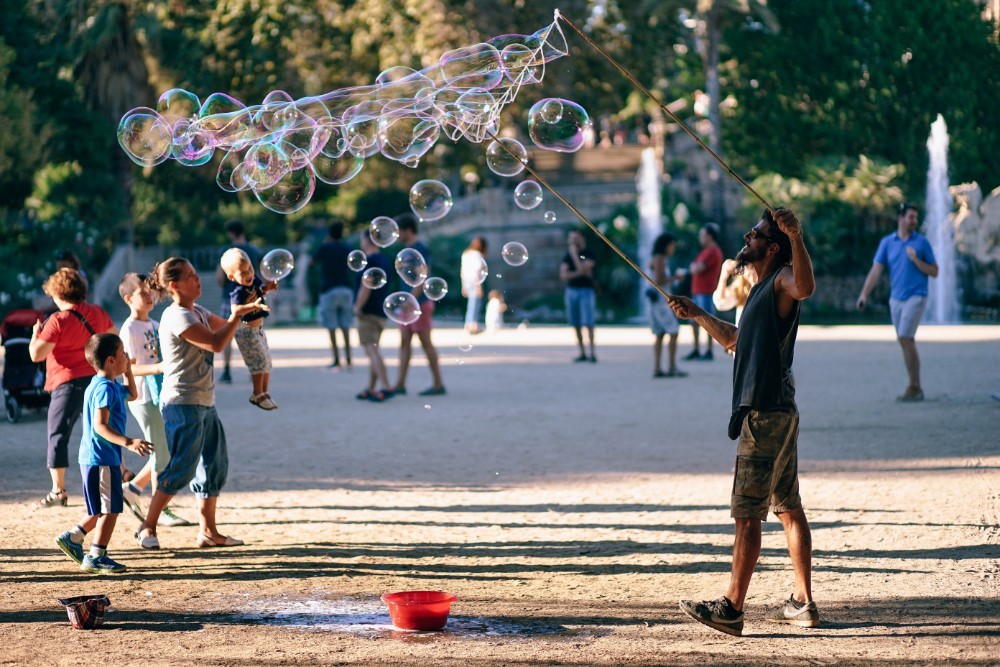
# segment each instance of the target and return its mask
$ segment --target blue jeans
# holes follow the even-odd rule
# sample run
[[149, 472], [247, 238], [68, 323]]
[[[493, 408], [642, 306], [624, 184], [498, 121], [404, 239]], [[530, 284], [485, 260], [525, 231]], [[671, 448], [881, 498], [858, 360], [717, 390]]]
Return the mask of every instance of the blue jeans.
[[696, 294], [692, 296], [692, 301], [709, 315], [715, 315], [714, 303], [712, 294]]
[[564, 296], [567, 319], [572, 327], [593, 327], [595, 323], [596, 305], [596, 296], [593, 288], [583, 288], [567, 287]]
[[175, 496], [185, 485], [190, 484], [191, 491], [200, 498], [217, 497], [226, 482], [228, 470], [228, 457], [225, 433], [214, 406], [168, 404], [161, 407], [170, 456], [170, 460], [164, 470], [158, 473], [158, 489]]
[[465, 288], [468, 294], [468, 299], [464, 325], [468, 327], [472, 324], [477, 324], [480, 307], [482, 300], [482, 296], [476, 293], [480, 285], [467, 285]]

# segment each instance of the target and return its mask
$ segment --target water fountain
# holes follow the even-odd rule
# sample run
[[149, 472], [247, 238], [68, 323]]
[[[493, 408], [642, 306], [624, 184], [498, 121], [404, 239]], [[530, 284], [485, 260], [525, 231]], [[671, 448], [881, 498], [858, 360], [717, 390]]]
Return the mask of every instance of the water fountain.
[[[656, 158], [656, 154], [654, 148], [648, 148], [642, 151], [640, 165], [636, 178], [639, 221], [637, 240], [637, 256], [638, 264], [643, 270], [648, 272], [651, 259], [652, 243], [662, 231], [661, 210], [661, 184], [662, 180], [661, 167]], [[644, 295], [649, 286], [644, 280], [640, 280], [638, 287], [639, 314], [642, 321], [648, 321], [649, 300]]]
[[947, 162], [947, 153], [949, 141], [946, 124], [940, 113], [932, 125], [927, 144], [929, 155], [926, 202], [926, 226], [928, 239], [932, 246], [939, 270], [937, 278], [930, 278], [928, 307], [925, 314], [925, 321], [939, 324], [960, 322], [960, 297], [957, 285], [954, 233], [951, 220], [952, 198], [949, 189]]

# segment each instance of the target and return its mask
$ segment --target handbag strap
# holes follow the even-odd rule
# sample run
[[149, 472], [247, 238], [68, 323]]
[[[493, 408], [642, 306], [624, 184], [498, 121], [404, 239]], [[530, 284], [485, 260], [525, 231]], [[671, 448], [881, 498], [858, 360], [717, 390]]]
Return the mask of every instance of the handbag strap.
[[92, 327], [83, 315], [77, 311], [73, 309], [69, 309], [68, 312], [72, 313], [87, 329], [91, 335], [96, 335], [96, 331]]

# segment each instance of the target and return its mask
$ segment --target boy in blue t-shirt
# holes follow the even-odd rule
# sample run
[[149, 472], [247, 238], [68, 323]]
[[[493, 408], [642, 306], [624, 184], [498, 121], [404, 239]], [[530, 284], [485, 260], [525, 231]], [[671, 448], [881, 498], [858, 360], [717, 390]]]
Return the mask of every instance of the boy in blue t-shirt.
[[[153, 444], [145, 440], [126, 437], [126, 401], [135, 400], [138, 394], [130, 363], [121, 339], [116, 334], [102, 333], [91, 336], [85, 347], [85, 358], [97, 372], [84, 394], [83, 433], [79, 453], [87, 515], [81, 523], [55, 538], [57, 546], [86, 572], [97, 574], [114, 574], [124, 572], [127, 567], [112, 560], [106, 553], [117, 519], [123, 508], [121, 469], [121, 446], [145, 456], [153, 452]], [[84, 555], [82, 544], [85, 534], [97, 527], [89, 555]], [[128, 386], [116, 383], [115, 379], [124, 373]]]

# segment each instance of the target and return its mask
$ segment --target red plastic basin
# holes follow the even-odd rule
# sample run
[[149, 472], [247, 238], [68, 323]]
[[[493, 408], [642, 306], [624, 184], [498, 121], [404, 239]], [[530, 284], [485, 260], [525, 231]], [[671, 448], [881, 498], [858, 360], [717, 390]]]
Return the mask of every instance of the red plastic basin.
[[392, 624], [399, 629], [427, 631], [441, 630], [446, 624], [449, 614], [451, 604], [458, 599], [455, 595], [441, 591], [406, 591], [383, 594], [380, 599], [387, 604]]

